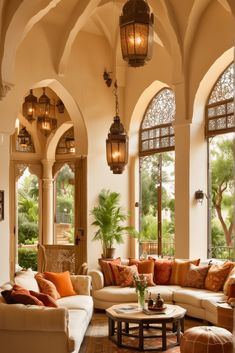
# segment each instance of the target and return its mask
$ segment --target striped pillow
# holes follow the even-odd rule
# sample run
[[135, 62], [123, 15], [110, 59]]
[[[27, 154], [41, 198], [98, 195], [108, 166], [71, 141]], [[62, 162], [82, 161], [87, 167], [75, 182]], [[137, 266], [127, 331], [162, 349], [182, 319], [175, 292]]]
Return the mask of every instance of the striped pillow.
[[186, 276], [189, 269], [190, 264], [193, 264], [197, 266], [199, 265], [200, 259], [190, 260], [185, 260], [175, 259], [173, 262], [171, 275], [170, 280], [170, 284], [172, 284], [184, 286], [186, 280]]

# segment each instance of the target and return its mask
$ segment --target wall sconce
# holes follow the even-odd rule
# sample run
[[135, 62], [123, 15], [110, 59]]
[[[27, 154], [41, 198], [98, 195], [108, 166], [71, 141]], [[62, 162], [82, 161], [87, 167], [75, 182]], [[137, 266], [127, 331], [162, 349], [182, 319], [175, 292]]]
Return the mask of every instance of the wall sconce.
[[110, 87], [112, 83], [112, 80], [110, 76], [111, 72], [107, 72], [106, 69], [103, 74], [103, 77], [105, 82], [108, 87]]
[[202, 190], [198, 190], [196, 191], [195, 192], [195, 200], [202, 205], [205, 194], [204, 193]]
[[152, 56], [153, 38], [153, 26], [154, 18], [153, 13], [150, 13], [150, 8], [145, 0], [128, 0], [124, 5], [122, 10], [122, 14], [119, 21], [120, 25], [120, 34], [122, 54], [124, 60], [128, 62], [129, 66], [134, 67], [139, 67], [144, 65], [146, 61], [150, 60]]

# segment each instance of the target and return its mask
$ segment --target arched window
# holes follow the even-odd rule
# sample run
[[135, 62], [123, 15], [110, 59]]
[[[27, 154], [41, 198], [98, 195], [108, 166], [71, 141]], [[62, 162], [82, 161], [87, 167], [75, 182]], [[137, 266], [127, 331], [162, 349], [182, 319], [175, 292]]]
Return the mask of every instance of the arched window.
[[147, 108], [140, 127], [139, 138], [140, 174], [140, 239], [140, 252], [143, 256], [147, 254], [156, 254], [161, 256], [174, 254], [174, 151], [175, 143], [174, 130], [172, 124], [175, 118], [175, 96], [173, 91], [168, 88], [164, 88], [155, 95]]
[[234, 106], [234, 63], [231, 63], [220, 76], [216, 82], [209, 96], [206, 108], [206, 135], [208, 142], [209, 173], [208, 171], [209, 189], [208, 207], [209, 209], [208, 230], [208, 257], [228, 259], [232, 259], [234, 255], [233, 245], [234, 241], [233, 220], [234, 207], [233, 203], [234, 187], [233, 170], [234, 166], [233, 157], [233, 144], [235, 127]]

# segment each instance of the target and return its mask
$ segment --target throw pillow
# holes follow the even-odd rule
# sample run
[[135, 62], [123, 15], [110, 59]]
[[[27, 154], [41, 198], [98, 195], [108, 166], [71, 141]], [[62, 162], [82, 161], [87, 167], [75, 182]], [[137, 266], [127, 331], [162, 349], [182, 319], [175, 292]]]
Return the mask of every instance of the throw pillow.
[[44, 306], [43, 302], [36, 298], [36, 297], [29, 294], [29, 295], [27, 294], [17, 293], [17, 291], [12, 291], [12, 293], [11, 295], [15, 303], [18, 303], [26, 305], [33, 305]]
[[154, 273], [154, 264], [155, 260], [154, 259], [150, 259], [142, 260], [134, 259], [130, 258], [129, 261], [129, 265], [136, 265], [138, 270], [138, 272], [139, 274]]
[[174, 284], [183, 286], [185, 282], [186, 276], [187, 273], [190, 265], [190, 263], [195, 265], [198, 266], [200, 261], [200, 259], [191, 260], [187, 260], [175, 259], [173, 262], [172, 270], [170, 280], [170, 284]]
[[134, 282], [134, 275], [138, 275], [137, 265], [126, 266], [118, 265], [117, 267], [119, 274], [118, 284], [122, 287], [124, 287], [133, 286]]
[[29, 289], [27, 290], [39, 291], [39, 288], [36, 279], [34, 278], [35, 274], [35, 272], [30, 269], [26, 269], [28, 270], [24, 270], [17, 272], [16, 273], [14, 280], [14, 282], [24, 288]]
[[156, 259], [154, 265], [154, 277], [153, 279], [154, 283], [161, 285], [169, 284], [172, 269], [173, 261], [171, 260], [166, 260]]
[[42, 302], [45, 306], [52, 307], [58, 307], [58, 306], [54, 299], [48, 295], [46, 294], [36, 292], [32, 291], [30, 291], [30, 294], [35, 297]]
[[113, 273], [112, 269], [110, 265], [113, 264], [117, 265], [121, 265], [121, 259], [120, 257], [112, 260], [110, 260], [100, 259], [99, 262], [101, 269], [102, 272], [104, 276], [104, 285], [107, 286], [116, 284], [115, 281], [115, 277], [113, 274]]
[[53, 283], [54, 283], [55, 286], [57, 290], [61, 297], [76, 295], [76, 292], [74, 291], [70, 277], [70, 275], [69, 271], [65, 271], [65, 272], [58, 273], [54, 272], [44, 272], [45, 276], [45, 278]]
[[55, 300], [59, 299], [61, 297], [56, 288], [54, 284], [50, 281], [44, 278], [46, 276], [42, 273], [37, 273], [35, 276], [35, 278], [37, 281], [40, 291], [41, 292], [44, 294], [46, 294], [53, 298]]
[[151, 273], [146, 273], [148, 274], [144, 274], [142, 275], [146, 278], [147, 284], [147, 286], [150, 286], [148, 287], [152, 286], [156, 286], [156, 285], [153, 280], [153, 274]]
[[184, 285], [189, 287], [198, 288], [204, 288], [205, 279], [207, 275], [209, 268], [209, 266], [208, 265], [204, 266], [196, 266], [192, 264], [190, 264], [189, 269], [187, 273], [185, 283]]
[[11, 295], [12, 291], [12, 289], [10, 290], [3, 290], [1, 293], [2, 296], [7, 304], [15, 304], [15, 302], [12, 297]]
[[233, 284], [235, 284], [235, 267], [231, 270], [233, 271], [230, 271], [228, 276], [224, 283], [224, 285], [223, 290], [225, 295], [228, 296], [229, 294], [230, 286]]
[[205, 289], [207, 289], [213, 291], [217, 291], [222, 290], [225, 280], [231, 268], [231, 262], [229, 261], [227, 261], [223, 264], [213, 264], [211, 265], [206, 277], [205, 282]]

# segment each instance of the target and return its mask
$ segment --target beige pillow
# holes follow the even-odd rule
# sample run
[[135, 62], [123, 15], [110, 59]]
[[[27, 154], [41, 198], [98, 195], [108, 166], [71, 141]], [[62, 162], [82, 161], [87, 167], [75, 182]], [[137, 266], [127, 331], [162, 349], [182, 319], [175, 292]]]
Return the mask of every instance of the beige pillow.
[[35, 278], [34, 279], [35, 273], [32, 269], [26, 269], [28, 270], [23, 270], [16, 273], [16, 275], [14, 279], [15, 284], [16, 284], [26, 289], [36, 291], [34, 292], [39, 292], [39, 287], [37, 282]]

